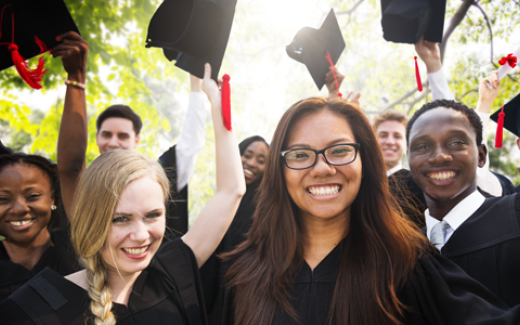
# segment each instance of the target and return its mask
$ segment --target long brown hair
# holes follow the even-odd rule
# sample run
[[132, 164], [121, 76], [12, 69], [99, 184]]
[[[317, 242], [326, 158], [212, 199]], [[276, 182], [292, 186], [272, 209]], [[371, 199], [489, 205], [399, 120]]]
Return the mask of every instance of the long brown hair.
[[347, 119], [357, 142], [361, 144], [360, 155], [364, 173], [359, 192], [351, 207], [350, 229], [345, 241], [336, 283], [328, 318], [328, 324], [399, 324], [405, 308], [395, 293], [407, 279], [417, 260], [429, 245], [417, 228], [404, 218], [401, 210], [389, 192], [383, 158], [371, 125], [360, 109], [344, 101], [319, 98], [309, 98], [296, 103], [288, 109], [279, 122], [271, 143], [271, 152], [260, 188], [258, 206], [254, 215], [252, 227], [245, 242], [224, 257], [231, 260], [225, 279], [226, 285], [235, 291], [234, 309], [235, 323], [240, 325], [259, 324], [271, 324], [276, 312], [283, 312], [297, 321], [299, 317], [290, 302], [289, 292], [303, 263], [303, 239], [297, 216], [297, 209], [286, 189], [283, 164], [280, 154], [294, 124], [304, 117], [324, 110], [328, 110]]

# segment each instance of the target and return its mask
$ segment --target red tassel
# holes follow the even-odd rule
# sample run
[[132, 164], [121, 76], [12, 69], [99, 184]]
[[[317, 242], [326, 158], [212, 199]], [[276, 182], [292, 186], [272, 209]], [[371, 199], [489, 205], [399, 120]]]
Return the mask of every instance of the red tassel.
[[337, 77], [335, 71], [335, 66], [331, 58], [330, 52], [327, 52], [326, 56], [325, 54], [325, 58], [329, 61], [330, 66], [333, 68], [332, 71], [336, 86], [338, 93], [338, 97], [342, 98], [342, 94], [339, 90], [339, 85], [337, 79]]
[[503, 130], [505, 113], [504, 112], [504, 107], [503, 105], [501, 111], [498, 115], [497, 125], [495, 141], [495, 148], [502, 148], [503, 142]]
[[[15, 43], [11, 43], [8, 48], [11, 52], [12, 60], [21, 78], [31, 87], [38, 90], [42, 88], [41, 83], [40, 85], [43, 75], [48, 71], [44, 69], [44, 58], [40, 56], [37, 67], [34, 69], [29, 69], [27, 62], [23, 58], [18, 51], [18, 47]], [[39, 39], [35, 37], [35, 40], [38, 44], [43, 51], [41, 43], [42, 43]]]
[[223, 83], [221, 89], [221, 99], [222, 109], [223, 123], [227, 130], [229, 131], [233, 130], [232, 129], [231, 110], [230, 89], [230, 82], [229, 84], [230, 77], [227, 73], [223, 77]]
[[417, 61], [417, 56], [414, 57], [415, 61], [415, 71], [417, 86], [418, 91], [421, 92], [423, 91], [422, 83], [421, 78]]

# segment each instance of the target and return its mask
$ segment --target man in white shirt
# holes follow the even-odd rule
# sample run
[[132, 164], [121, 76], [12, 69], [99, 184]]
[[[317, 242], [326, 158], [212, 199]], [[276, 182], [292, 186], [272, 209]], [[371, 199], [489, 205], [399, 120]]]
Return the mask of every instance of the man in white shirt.
[[[425, 211], [426, 225], [426, 234], [434, 246], [446, 257], [454, 262], [511, 306], [520, 304], [520, 260], [517, 255], [520, 250], [520, 196], [511, 195], [503, 197], [486, 197], [477, 190], [477, 168], [484, 166], [486, 158], [487, 150], [483, 142], [481, 120], [475, 111], [462, 104], [447, 100], [439, 100], [425, 105], [414, 114], [407, 125], [408, 158], [414, 179], [424, 193], [428, 209]], [[492, 80], [488, 78], [482, 81], [480, 87], [482, 93], [486, 81]], [[496, 82], [492, 81], [495, 88]]]

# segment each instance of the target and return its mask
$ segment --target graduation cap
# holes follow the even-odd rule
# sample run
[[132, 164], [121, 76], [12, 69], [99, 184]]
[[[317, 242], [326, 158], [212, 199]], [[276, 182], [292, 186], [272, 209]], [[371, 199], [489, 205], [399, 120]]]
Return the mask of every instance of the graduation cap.
[[385, 40], [398, 43], [403, 43], [416, 44], [423, 35], [425, 40], [438, 43], [442, 42], [446, 4], [446, 0], [381, 0], [383, 36]]
[[0, 141], [0, 155], [7, 154], [11, 154], [14, 152], [8, 147], [4, 146], [1, 140]]
[[198, 77], [203, 79], [205, 63], [210, 63], [212, 70], [212, 78], [216, 81], [227, 45], [232, 25], [237, 0], [165, 0], [159, 7], [149, 23], [146, 47], [157, 47], [162, 48], [167, 59], [171, 61], [176, 61], [176, 66]]
[[502, 148], [503, 128], [504, 128], [516, 135], [518, 137], [520, 137], [520, 93], [515, 98], [503, 106], [502, 108], [491, 115], [491, 119], [497, 123], [497, 128], [496, 132], [495, 145], [496, 148]]
[[333, 10], [331, 9], [322, 25], [319, 29], [308, 27], [304, 27], [298, 31], [291, 44], [286, 46], [286, 52], [291, 58], [306, 65], [318, 89], [321, 90], [325, 83], [325, 76], [331, 65], [336, 64], [346, 45], [341, 32], [340, 28]]
[[25, 59], [39, 55], [58, 45], [56, 37], [66, 32], [73, 31], [80, 33], [63, 1], [64, 0], [0, 0], [0, 71], [14, 65], [22, 78], [28, 85], [35, 89], [41, 89], [40, 80], [45, 72], [43, 57], [40, 57], [38, 65], [35, 69], [30, 69]]

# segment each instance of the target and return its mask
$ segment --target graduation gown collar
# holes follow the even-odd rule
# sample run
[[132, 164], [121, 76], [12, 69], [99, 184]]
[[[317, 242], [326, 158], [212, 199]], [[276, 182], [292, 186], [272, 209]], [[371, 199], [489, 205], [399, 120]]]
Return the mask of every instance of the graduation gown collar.
[[442, 249], [442, 253], [445, 257], [450, 258], [466, 254], [498, 244], [508, 240], [520, 237], [519, 217], [518, 204], [514, 202], [520, 199], [516, 194], [503, 197], [496, 197], [486, 198], [485, 203], [457, 229]]

